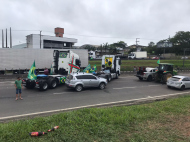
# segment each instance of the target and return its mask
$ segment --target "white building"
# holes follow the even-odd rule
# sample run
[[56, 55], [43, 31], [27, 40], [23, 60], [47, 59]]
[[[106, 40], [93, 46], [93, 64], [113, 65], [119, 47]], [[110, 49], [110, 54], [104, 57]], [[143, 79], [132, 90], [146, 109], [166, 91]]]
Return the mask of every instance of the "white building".
[[72, 48], [72, 47], [76, 42], [77, 44], [77, 39], [72, 38], [68, 38], [64, 37], [63, 38], [64, 30], [63, 28], [55, 28], [55, 32], [56, 36], [49, 36], [45, 35], [35, 34], [28, 35], [26, 36], [27, 48], [40, 49], [40, 48], [43, 49], [68, 49]]

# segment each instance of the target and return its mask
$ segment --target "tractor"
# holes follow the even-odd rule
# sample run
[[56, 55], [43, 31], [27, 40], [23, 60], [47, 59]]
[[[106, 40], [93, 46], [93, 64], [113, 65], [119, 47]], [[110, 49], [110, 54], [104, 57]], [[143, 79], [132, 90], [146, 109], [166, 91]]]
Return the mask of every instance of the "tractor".
[[167, 63], [160, 63], [158, 64], [159, 66], [157, 71], [156, 69], [156, 73], [154, 75], [155, 81], [158, 82], [166, 83], [169, 78], [177, 74], [177, 71], [173, 70], [173, 64]]

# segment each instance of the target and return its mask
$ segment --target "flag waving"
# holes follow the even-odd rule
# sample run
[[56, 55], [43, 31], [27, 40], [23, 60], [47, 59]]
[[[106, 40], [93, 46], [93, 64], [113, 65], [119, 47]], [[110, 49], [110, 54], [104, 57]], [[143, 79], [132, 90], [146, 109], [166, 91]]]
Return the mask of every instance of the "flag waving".
[[157, 62], [158, 65], [160, 62], [160, 58]]
[[91, 65], [90, 64], [82, 71], [85, 72], [89, 72], [90, 69], [91, 71]]
[[93, 68], [90, 69], [90, 73], [95, 72], [97, 70], [96, 63], [93, 67]]
[[35, 61], [34, 61], [29, 71], [28, 76], [27, 78], [32, 80], [36, 80], [37, 79], [36, 72]]

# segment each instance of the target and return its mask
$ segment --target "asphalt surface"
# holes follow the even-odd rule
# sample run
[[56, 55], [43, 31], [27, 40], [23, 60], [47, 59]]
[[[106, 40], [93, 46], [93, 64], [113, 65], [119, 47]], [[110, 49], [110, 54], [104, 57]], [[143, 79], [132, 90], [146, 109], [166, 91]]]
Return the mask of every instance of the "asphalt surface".
[[[140, 81], [137, 77], [133, 76], [121, 75], [119, 79], [115, 79], [110, 82], [106, 87], [106, 89], [102, 90], [95, 88], [91, 88], [85, 89], [81, 92], [76, 92], [75, 90], [67, 88], [65, 85], [58, 86], [56, 89], [50, 89], [46, 91], [40, 91], [37, 89], [30, 90], [26, 89], [27, 88], [22, 89], [22, 94], [23, 100], [19, 100], [15, 101], [15, 93], [14, 80], [10, 80], [0, 81], [0, 119], [7, 117], [11, 117], [17, 115], [23, 115], [32, 113], [36, 113], [55, 110], [64, 109], [83, 106], [114, 102], [128, 100], [146, 98], [164, 95], [174, 94], [181, 93], [182, 91], [175, 89], [168, 89], [166, 85], [164, 84], [154, 82]], [[188, 93], [190, 90], [186, 88], [182, 93]], [[188, 73], [184, 75], [189, 75]]]

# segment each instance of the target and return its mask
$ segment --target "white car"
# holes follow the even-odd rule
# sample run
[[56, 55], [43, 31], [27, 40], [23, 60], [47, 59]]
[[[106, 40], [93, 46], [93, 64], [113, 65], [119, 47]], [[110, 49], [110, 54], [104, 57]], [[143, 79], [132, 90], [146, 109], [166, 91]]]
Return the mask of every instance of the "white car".
[[167, 84], [168, 88], [173, 88], [171, 87], [176, 88], [182, 90], [187, 89], [185, 88], [190, 88], [190, 77], [185, 76], [181, 76], [177, 75], [175, 76], [174, 76], [168, 79]]
[[142, 67], [140, 67], [140, 68], [136, 75], [134, 76], [136, 76], [140, 79], [138, 80], [144, 80], [142, 79], [149, 81], [150, 81], [154, 80], [154, 76], [155, 72], [157, 69], [157, 68], [146, 67], [146, 69]]

